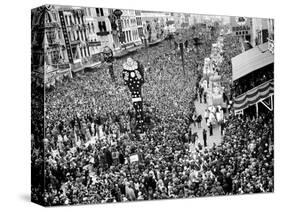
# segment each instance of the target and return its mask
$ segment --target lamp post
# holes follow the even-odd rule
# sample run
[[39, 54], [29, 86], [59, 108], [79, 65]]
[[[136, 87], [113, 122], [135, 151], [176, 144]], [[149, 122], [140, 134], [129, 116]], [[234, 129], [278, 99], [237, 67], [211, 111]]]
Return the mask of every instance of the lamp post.
[[122, 32], [122, 29], [121, 16], [123, 13], [120, 9], [117, 9], [113, 11], [113, 13], [117, 20], [117, 22], [119, 33], [119, 39], [120, 43], [124, 42], [124, 36]]
[[184, 38], [181, 33], [180, 35], [179, 33], [178, 37], [177, 35], [175, 41], [177, 45], [179, 45], [181, 56], [182, 62], [182, 66], [184, 77], [185, 75], [185, 68], [184, 53], [184, 43], [186, 47], [188, 45], [186, 45], [188, 41], [187, 42], [187, 38]]
[[111, 49], [107, 46], [103, 49], [103, 53], [102, 51], [104, 60], [108, 65], [109, 69], [109, 73], [113, 82], [115, 82], [115, 77], [113, 69], [113, 63], [114, 59], [113, 57], [113, 53], [112, 49]]

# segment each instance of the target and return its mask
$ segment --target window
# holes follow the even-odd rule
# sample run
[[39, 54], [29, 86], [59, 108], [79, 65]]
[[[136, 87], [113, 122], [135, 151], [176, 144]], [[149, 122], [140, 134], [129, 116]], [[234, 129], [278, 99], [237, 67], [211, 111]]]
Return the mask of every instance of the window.
[[106, 26], [106, 25], [105, 21], [99, 21], [98, 24], [100, 32], [104, 32], [107, 31]]
[[70, 25], [68, 23], [68, 19], [66, 15], [65, 14], [65, 19], [66, 25]]
[[73, 25], [73, 23], [71, 15], [69, 15], [69, 19], [70, 25]]
[[51, 63], [53, 64], [57, 64], [59, 60], [59, 51], [52, 51], [51, 54]]
[[130, 30], [129, 33], [130, 41], [132, 41], [132, 34]]
[[96, 13], [99, 18], [100, 14], [99, 8], [96, 8]]
[[57, 22], [57, 18], [56, 13], [53, 12], [52, 14], [55, 22], [56, 20]]
[[50, 43], [54, 43], [53, 42], [55, 39], [55, 33], [53, 32], [48, 32], [46, 33], [47, 37], [47, 41]]
[[61, 40], [61, 32], [62, 31], [58, 30], [57, 35], [58, 35], [58, 39]]
[[130, 41], [129, 40], [128, 31], [126, 31], [126, 42]]
[[100, 16], [104, 16], [104, 13], [102, 8], [96, 8], [96, 12], [98, 17]]

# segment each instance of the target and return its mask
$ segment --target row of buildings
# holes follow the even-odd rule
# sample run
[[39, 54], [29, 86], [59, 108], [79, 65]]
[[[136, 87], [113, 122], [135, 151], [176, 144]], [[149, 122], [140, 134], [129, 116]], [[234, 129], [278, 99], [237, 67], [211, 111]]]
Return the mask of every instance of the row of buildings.
[[44, 78], [47, 84], [53, 84], [62, 75], [71, 75], [71, 73], [76, 72], [85, 68], [94, 66], [101, 63], [101, 53], [105, 47], [109, 47], [113, 51], [113, 55], [117, 57], [127, 52], [141, 47], [148, 43], [158, 42], [164, 39], [167, 33], [176, 31], [176, 26], [180, 26], [185, 19], [173, 13], [154, 12], [133, 10], [117, 10], [123, 14], [119, 18], [115, 9], [78, 7], [50, 5], [46, 5], [33, 9], [31, 13], [31, 23], [32, 31], [31, 35], [32, 51], [32, 69], [36, 72], [41, 72], [45, 74]]
[[206, 15], [194, 14], [190, 14], [188, 18], [188, 22], [190, 26], [200, 24], [204, 24], [207, 26], [212, 26], [216, 24], [223, 26], [228, 29], [231, 34], [240, 38], [248, 43], [253, 47], [269, 41], [267, 40], [274, 41], [274, 20], [269, 18], [256, 18], [244, 17], [228, 16]]
[[[247, 43], [252, 47], [265, 43], [269, 41], [272, 43], [274, 40], [274, 20], [269, 18], [259, 18], [239, 17], [230, 17], [230, 30], [234, 36], [240, 37], [242, 41]], [[244, 47], [243, 48], [245, 51]]]

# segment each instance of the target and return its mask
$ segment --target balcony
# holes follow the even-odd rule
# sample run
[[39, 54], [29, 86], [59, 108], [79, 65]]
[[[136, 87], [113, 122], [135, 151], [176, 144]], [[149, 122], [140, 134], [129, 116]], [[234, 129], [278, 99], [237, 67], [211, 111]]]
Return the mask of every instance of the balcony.
[[45, 23], [44, 26], [44, 28], [59, 28], [59, 24], [56, 22], [48, 22], [50, 23]]
[[101, 46], [101, 42], [99, 41], [87, 41], [87, 42], [90, 47]]
[[104, 31], [102, 32], [97, 32], [97, 35], [100, 36], [105, 36], [109, 35], [109, 31]]
[[81, 43], [81, 41], [79, 40], [71, 40], [70, 43], [72, 45], [77, 45]]
[[60, 40], [56, 39], [53, 39], [48, 41], [49, 46], [52, 46], [50, 47], [55, 46], [61, 45], [60, 44]]
[[71, 64], [71, 71], [76, 72], [82, 70], [84, 68], [81, 62], [79, 62], [75, 64]]

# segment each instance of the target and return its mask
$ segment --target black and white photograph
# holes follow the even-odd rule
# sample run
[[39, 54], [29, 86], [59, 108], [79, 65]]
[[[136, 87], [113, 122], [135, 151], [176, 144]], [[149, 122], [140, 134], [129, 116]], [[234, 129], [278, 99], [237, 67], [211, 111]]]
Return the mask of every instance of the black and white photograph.
[[197, 14], [187, 12], [175, 12], [137, 9], [132, 2], [129, 9], [81, 6], [45, 5], [32, 9], [31, 13], [31, 201], [43, 206], [75, 205], [175, 199], [242, 195], [274, 192], [274, 19], [242, 16], [236, 16]]

